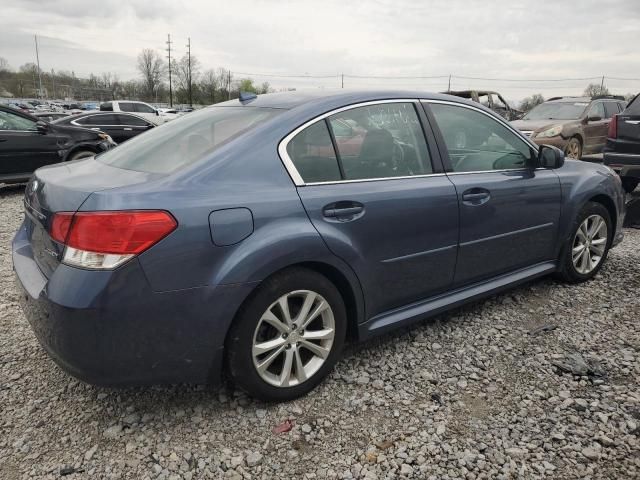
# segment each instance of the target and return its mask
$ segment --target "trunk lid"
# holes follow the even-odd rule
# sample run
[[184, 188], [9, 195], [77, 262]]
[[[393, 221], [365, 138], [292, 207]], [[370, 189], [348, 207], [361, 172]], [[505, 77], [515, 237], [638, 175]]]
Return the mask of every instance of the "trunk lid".
[[46, 277], [50, 276], [59, 264], [65, 246], [52, 240], [49, 234], [52, 220], [55, 212], [76, 212], [93, 192], [145, 182], [156, 175], [112, 167], [92, 159], [60, 164], [39, 169], [34, 174], [26, 187], [24, 200], [25, 212], [25, 224], [27, 235], [32, 247], [34, 259]]

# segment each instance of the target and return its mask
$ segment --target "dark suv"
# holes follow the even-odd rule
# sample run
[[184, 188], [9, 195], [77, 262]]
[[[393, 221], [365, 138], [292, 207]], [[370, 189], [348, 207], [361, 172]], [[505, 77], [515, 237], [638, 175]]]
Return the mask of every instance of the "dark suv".
[[612, 117], [622, 111], [626, 105], [623, 97], [605, 96], [598, 97], [555, 97], [533, 108], [519, 120], [510, 123], [517, 128], [539, 145], [545, 144], [555, 146], [563, 150], [567, 157], [579, 159], [585, 154], [601, 153], [606, 141], [608, 127]]
[[92, 156], [116, 145], [107, 134], [86, 129], [68, 126], [60, 126], [44, 122], [33, 116], [8, 107], [0, 106], [0, 183], [18, 183], [27, 181], [36, 168], [68, 160], [74, 160]]
[[640, 181], [640, 93], [630, 101], [630, 102], [621, 114], [614, 116], [609, 126], [608, 136], [604, 152], [604, 163], [612, 168], [620, 175], [624, 189], [628, 192], [634, 191]]

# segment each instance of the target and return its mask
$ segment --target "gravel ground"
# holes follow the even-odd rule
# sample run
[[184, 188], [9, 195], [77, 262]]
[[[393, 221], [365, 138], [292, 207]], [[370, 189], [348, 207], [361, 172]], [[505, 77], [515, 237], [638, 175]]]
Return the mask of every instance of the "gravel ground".
[[[58, 369], [39, 346], [18, 306], [12, 275], [9, 243], [22, 217], [21, 188], [0, 189], [0, 474], [2, 480], [25, 478], [233, 478], [364, 478], [477, 479], [484, 478], [623, 479], [640, 478], [640, 353], [638, 277], [640, 230], [627, 229], [624, 244], [612, 251], [608, 262], [595, 281], [568, 287], [547, 278], [458, 311], [347, 350], [332, 376], [309, 396], [287, 404], [269, 405], [251, 400], [239, 392], [187, 386], [118, 390], [99, 388], [80, 383]], [[293, 425], [289, 432], [273, 433], [273, 427]]]

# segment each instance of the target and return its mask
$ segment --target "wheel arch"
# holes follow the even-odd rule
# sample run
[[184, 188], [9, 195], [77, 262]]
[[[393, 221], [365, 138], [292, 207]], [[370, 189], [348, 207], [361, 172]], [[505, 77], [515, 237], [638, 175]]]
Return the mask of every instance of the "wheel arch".
[[587, 201], [587, 203], [590, 202], [598, 203], [604, 206], [607, 210], [609, 214], [612, 225], [612, 229], [610, 243], [613, 238], [613, 234], [616, 232], [617, 226], [617, 211], [614, 200], [605, 194], [600, 193], [591, 197]]
[[99, 151], [97, 148], [90, 144], [78, 144], [80, 145], [75, 145], [70, 149], [67, 152], [63, 160], [64, 161], [68, 161], [71, 156], [79, 151], [84, 150], [90, 151], [97, 154]]

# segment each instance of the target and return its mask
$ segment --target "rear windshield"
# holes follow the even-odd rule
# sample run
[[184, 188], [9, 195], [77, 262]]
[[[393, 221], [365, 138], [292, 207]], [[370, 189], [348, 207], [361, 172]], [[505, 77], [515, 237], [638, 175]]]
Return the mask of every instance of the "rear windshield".
[[577, 119], [581, 117], [584, 111], [589, 104], [588, 102], [577, 102], [573, 103], [569, 102], [558, 102], [556, 103], [544, 103], [535, 107], [523, 117], [523, 119], [530, 120], [562, 120]]
[[283, 111], [278, 109], [247, 107], [209, 107], [164, 124], [134, 138], [123, 144], [96, 157], [101, 162], [119, 168], [161, 174], [170, 173], [183, 168], [201, 159], [215, 150], [221, 145], [235, 138]]

